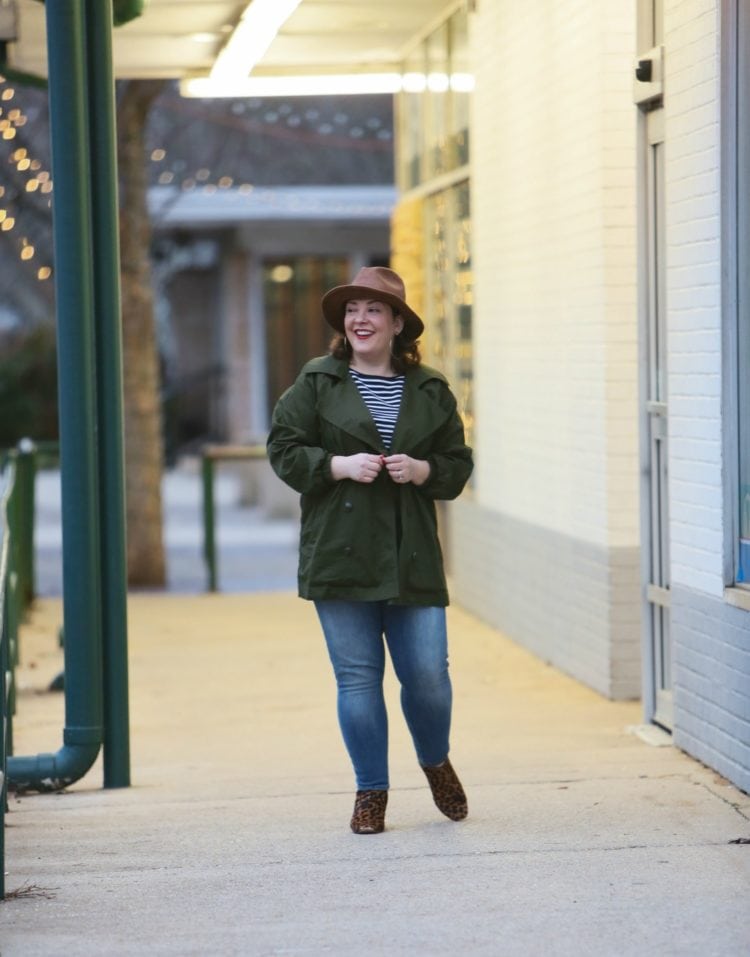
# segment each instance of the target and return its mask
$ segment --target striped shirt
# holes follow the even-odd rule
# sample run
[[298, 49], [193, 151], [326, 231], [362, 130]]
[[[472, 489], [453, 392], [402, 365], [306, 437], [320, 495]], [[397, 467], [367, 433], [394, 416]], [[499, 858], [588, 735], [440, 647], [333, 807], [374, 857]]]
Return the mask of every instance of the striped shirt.
[[350, 368], [349, 372], [364, 402], [374, 421], [386, 449], [390, 450], [401, 402], [404, 385], [404, 375], [387, 377], [365, 374]]

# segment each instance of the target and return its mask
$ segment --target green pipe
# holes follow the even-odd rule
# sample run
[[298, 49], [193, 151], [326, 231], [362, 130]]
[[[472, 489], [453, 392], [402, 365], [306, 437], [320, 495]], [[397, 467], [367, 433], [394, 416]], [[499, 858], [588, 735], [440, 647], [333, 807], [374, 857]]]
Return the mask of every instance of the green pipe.
[[96, 331], [98, 450], [101, 537], [103, 694], [104, 746], [104, 788], [130, 785], [129, 715], [127, 639], [127, 596], [122, 349], [115, 99], [112, 63], [112, 0], [85, 0], [90, 142], [93, 247], [94, 251], [94, 296]]
[[8, 759], [8, 777], [16, 789], [57, 790], [80, 778], [94, 764], [102, 739], [101, 663], [100, 644], [101, 617], [94, 370], [93, 297], [91, 222], [87, 163], [88, 149], [84, 57], [84, 0], [46, 0], [52, 158], [52, 175], [56, 185], [53, 213], [57, 315], [62, 494], [65, 655], [65, 723], [62, 748], [56, 753]]

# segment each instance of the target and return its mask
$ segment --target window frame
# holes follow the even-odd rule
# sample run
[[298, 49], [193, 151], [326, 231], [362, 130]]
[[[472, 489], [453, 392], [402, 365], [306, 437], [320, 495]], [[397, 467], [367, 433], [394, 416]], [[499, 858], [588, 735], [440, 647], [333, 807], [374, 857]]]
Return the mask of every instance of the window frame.
[[[741, 346], [746, 345], [750, 354], [750, 281], [742, 291], [740, 265], [743, 261], [750, 264], [750, 180], [744, 184], [740, 182], [740, 153], [742, 149], [750, 159], [750, 118], [742, 118], [739, 107], [739, 89], [742, 71], [750, 78], [750, 13], [747, 14], [745, 53], [743, 58], [740, 49], [740, 12], [737, 0], [721, 0], [721, 47], [720, 184], [722, 292], [722, 397], [723, 449], [726, 466], [723, 471], [724, 513], [724, 544], [723, 565], [726, 601], [750, 610], [750, 569], [743, 569], [740, 562], [742, 437], [743, 424], [748, 435], [746, 457], [750, 462], [750, 402], [744, 418], [742, 409], [743, 375], [750, 378], [750, 359], [743, 370]], [[744, 318], [746, 330], [741, 329]], [[747, 225], [743, 228], [743, 214]]]

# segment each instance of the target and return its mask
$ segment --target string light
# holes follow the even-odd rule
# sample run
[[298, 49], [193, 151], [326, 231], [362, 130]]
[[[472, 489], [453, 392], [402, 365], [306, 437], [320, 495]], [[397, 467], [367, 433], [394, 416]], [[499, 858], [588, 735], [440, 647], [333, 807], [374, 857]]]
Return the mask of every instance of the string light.
[[[42, 191], [48, 193], [53, 190], [49, 172], [43, 171], [41, 161], [30, 156], [27, 148], [19, 147], [8, 155], [8, 163], [14, 163], [18, 172], [30, 174], [25, 184], [25, 191], [32, 194], [41, 187]], [[24, 126], [28, 120], [21, 108], [15, 107], [6, 112], [0, 106], [0, 131], [3, 140], [10, 141], [16, 137], [17, 129]], [[27, 237], [23, 237], [19, 249], [19, 257], [21, 261], [30, 261], [36, 257], [36, 248]], [[0, 209], [0, 231], [9, 232], [16, 226], [16, 218], [6, 209]], [[47, 280], [52, 273], [51, 267], [45, 266], [38, 269], [36, 273], [37, 281]], [[9, 87], [0, 92], [0, 102], [8, 102], [14, 98], [15, 90]], [[0, 198], [6, 194], [6, 188], [0, 185]], [[0, 76], [0, 84], [6, 80]]]
[[152, 151], [151, 156], [151, 160], [156, 162], [161, 161], [165, 158], [166, 154], [165, 150], [161, 148], [157, 148]]

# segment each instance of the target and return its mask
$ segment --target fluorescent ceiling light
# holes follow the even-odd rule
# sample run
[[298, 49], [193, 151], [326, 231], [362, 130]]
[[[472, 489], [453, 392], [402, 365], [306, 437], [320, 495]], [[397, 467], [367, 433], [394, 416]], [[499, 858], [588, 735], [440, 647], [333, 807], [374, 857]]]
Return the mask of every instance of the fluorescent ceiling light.
[[214, 81], [213, 76], [181, 80], [180, 89], [183, 96], [204, 98], [221, 97], [266, 97], [283, 96], [394, 93], [401, 89], [401, 76], [397, 73], [384, 73], [364, 74], [294, 76], [261, 76], [223, 82]]
[[248, 5], [239, 22], [215, 61], [211, 74], [212, 79], [223, 81], [234, 81], [247, 77], [255, 65], [264, 55], [281, 27], [302, 0], [253, 0]]
[[215, 80], [213, 76], [185, 79], [180, 82], [180, 91], [183, 96], [201, 98], [228, 97], [233, 98], [316, 95], [391, 94], [401, 92], [422, 92], [428, 89], [434, 92], [444, 92], [449, 89], [466, 94], [474, 89], [474, 76], [465, 73], [428, 75], [412, 73], [402, 75], [395, 73], [375, 73], [260, 76], [222, 81]]

